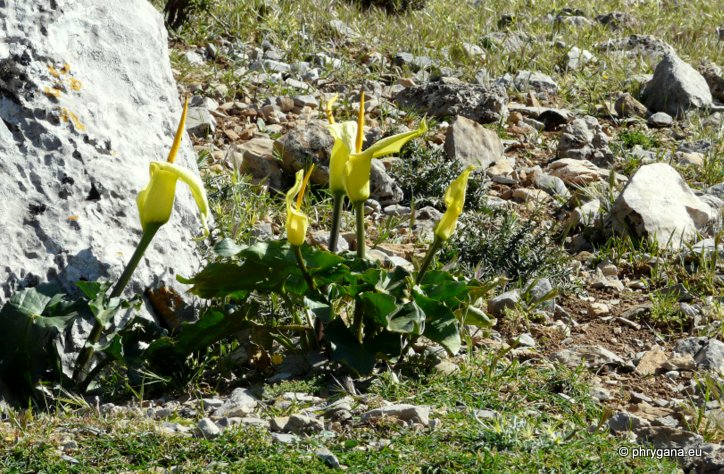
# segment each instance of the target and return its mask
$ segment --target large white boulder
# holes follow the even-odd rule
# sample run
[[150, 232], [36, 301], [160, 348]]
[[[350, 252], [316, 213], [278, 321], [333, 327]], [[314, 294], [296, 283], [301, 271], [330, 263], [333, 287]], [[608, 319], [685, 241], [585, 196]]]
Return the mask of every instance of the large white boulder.
[[[0, 302], [6, 300], [15, 290], [47, 281], [57, 282], [69, 290], [77, 280], [116, 279], [134, 250], [141, 231], [135, 200], [137, 192], [148, 183], [150, 160], [165, 160], [182, 110], [171, 71], [162, 16], [145, 0], [126, 0], [115, 2], [100, 0], [4, 0], [0, 9], [0, 223]], [[197, 212], [186, 186], [179, 183], [175, 208], [171, 221], [160, 230], [136, 272], [131, 287], [135, 292], [149, 286], [175, 285], [176, 274], [190, 275], [200, 263], [191, 234], [199, 231]], [[196, 171], [195, 154], [185, 136], [176, 163]]]
[[680, 248], [682, 244], [694, 239], [698, 231], [716, 218], [716, 212], [695, 195], [675, 169], [664, 163], [656, 163], [643, 166], [637, 170], [616, 200], [612, 208], [611, 217], [614, 230], [621, 232], [632, 232], [638, 236], [656, 240], [661, 247]]

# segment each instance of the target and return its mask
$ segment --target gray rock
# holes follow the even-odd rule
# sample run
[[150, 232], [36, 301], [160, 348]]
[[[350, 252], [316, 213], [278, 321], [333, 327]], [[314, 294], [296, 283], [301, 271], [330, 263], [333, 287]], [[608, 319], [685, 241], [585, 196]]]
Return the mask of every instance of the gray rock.
[[614, 353], [600, 346], [588, 345], [579, 345], [568, 349], [564, 349], [557, 352], [552, 355], [552, 359], [572, 368], [577, 367], [582, 364], [589, 368], [596, 370], [606, 366], [623, 367], [632, 369], [633, 367], [630, 363], [626, 363], [623, 359]]
[[712, 106], [712, 96], [706, 81], [694, 68], [682, 60], [675, 54], [667, 54], [655, 69], [653, 78], [646, 86], [642, 94], [642, 101], [652, 112], [665, 112], [673, 116], [679, 116], [691, 109], [707, 108]]
[[595, 62], [596, 60], [595, 56], [591, 52], [587, 50], [582, 50], [576, 47], [572, 47], [566, 54], [564, 60], [564, 65], [566, 69], [572, 70], [576, 70], [580, 69], [586, 65]]
[[[0, 280], [0, 304], [16, 290], [50, 281], [77, 295], [76, 280], [115, 280], [122, 271], [140, 239], [141, 230], [135, 196], [149, 181], [149, 161], [166, 159], [182, 111], [168, 58], [167, 36], [162, 17], [146, 0], [132, 0], [111, 4], [87, 0], [60, 3], [4, 2], [0, 14], [0, 71], [0, 205], [0, 258], [3, 268]], [[146, 287], [170, 286], [185, 292], [185, 287], [177, 283], [174, 276], [194, 274], [199, 264], [197, 246], [190, 237], [200, 228], [195, 204], [185, 185], [178, 185], [173, 216], [156, 236], [126, 291], [140, 295]], [[189, 140], [185, 136], [176, 159], [178, 165], [197, 173], [196, 160]]]
[[284, 444], [292, 444], [300, 441], [300, 437], [294, 434], [282, 433], [273, 433], [271, 434], [273, 442]]
[[724, 102], [724, 75], [721, 68], [717, 65], [709, 61], [704, 60], [699, 65], [698, 70], [707, 83], [713, 98], [721, 102]]
[[533, 184], [536, 188], [541, 189], [552, 196], [557, 197], [567, 200], [572, 196], [566, 185], [561, 178], [547, 174], [537, 169], [533, 174]]
[[282, 159], [282, 168], [289, 173], [293, 173], [314, 163], [315, 168], [310, 179], [314, 183], [320, 185], [327, 185], [329, 178], [329, 159], [334, 140], [321, 123], [314, 122], [306, 126], [294, 128], [274, 142], [274, 149]]
[[571, 158], [579, 160], [588, 160], [599, 166], [608, 164], [613, 161], [614, 156], [608, 145], [609, 140], [596, 118], [589, 116], [585, 116], [587, 117], [575, 119], [565, 127], [560, 137], [557, 152], [559, 158]]
[[504, 147], [496, 132], [488, 129], [478, 123], [463, 116], [458, 116], [446, 132], [445, 149], [448, 159], [457, 159], [465, 165], [474, 165], [484, 169], [503, 157]]
[[637, 100], [629, 93], [622, 93], [617, 99], [614, 105], [614, 109], [619, 116], [620, 117], [630, 117], [635, 116], [643, 118], [647, 116], [648, 112], [647, 108]]
[[[653, 449], [683, 450], [684, 456], [678, 456], [674, 450], [674, 456], [681, 467], [688, 472], [716, 473], [724, 470], [724, 447], [718, 444], [705, 443], [702, 436], [691, 432], [666, 426], [650, 426], [639, 430], [637, 439], [640, 444], [653, 445]], [[701, 455], [695, 454], [691, 456], [688, 455], [689, 450], [701, 450]]]
[[188, 51], [183, 54], [184, 59], [190, 64], [195, 66], [199, 66], [205, 64], [204, 58], [198, 53], [194, 51]]
[[686, 354], [690, 355], [694, 357], [706, 346], [708, 342], [708, 338], [704, 337], [690, 337], [679, 340], [674, 347], [674, 352], [681, 354]]
[[529, 299], [529, 303], [538, 305], [539, 308], [548, 311], [552, 311], [555, 307], [555, 298], [552, 298], [545, 301], [542, 301], [545, 296], [555, 289], [548, 278], [542, 278], [531, 282], [525, 291]]
[[519, 346], [526, 347], [536, 347], [536, 342], [534, 338], [529, 334], [528, 333], [524, 333], [524, 334], [519, 335], [515, 340]]
[[596, 49], [600, 51], [620, 52], [628, 56], [640, 57], [645, 60], [651, 65], [656, 64], [661, 58], [667, 54], [675, 54], [675, 50], [666, 42], [656, 37], [649, 35], [631, 35], [627, 37], [611, 39], [596, 45]]
[[265, 59], [253, 62], [249, 64], [249, 70], [254, 71], [268, 72], [275, 73], [286, 73], [291, 70], [291, 66], [286, 63], [272, 59]]
[[[254, 178], [256, 182], [266, 182], [270, 188], [282, 191], [282, 173], [281, 164], [278, 159], [274, 156], [274, 141], [266, 137], [258, 137], [248, 141], [239, 146], [238, 151], [234, 156], [235, 167], [243, 173], [249, 174]], [[237, 158], [240, 154], [241, 161]]]
[[186, 122], [186, 129], [189, 134], [196, 137], [205, 137], [213, 134], [216, 128], [216, 121], [209, 111], [206, 107], [189, 107]]
[[672, 127], [674, 123], [674, 119], [668, 114], [664, 112], [656, 112], [649, 117], [647, 121], [648, 126], [652, 128], [665, 128]]
[[419, 423], [425, 426], [429, 426], [429, 420], [430, 408], [427, 406], [419, 406], [408, 404], [395, 404], [371, 410], [365, 413], [361, 417], [362, 421], [367, 422], [386, 417], [390, 417], [399, 419], [403, 421], [410, 421]]
[[698, 352], [694, 357], [697, 364], [700, 367], [724, 374], [724, 343], [715, 339], [710, 339], [707, 345]]
[[289, 417], [288, 420], [282, 430], [296, 434], [308, 434], [320, 432], [324, 429], [324, 425], [322, 421], [316, 418], [298, 414], [294, 414]]
[[352, 40], [360, 38], [360, 34], [358, 33], [348, 25], [342, 21], [337, 19], [329, 21], [329, 25], [332, 31], [333, 31], [343, 38], [348, 40]]
[[232, 392], [229, 399], [220, 407], [214, 411], [214, 417], [244, 417], [252, 412], [259, 402], [257, 398], [252, 394], [250, 390], [241, 388], [235, 388]]
[[618, 30], [622, 28], [631, 28], [637, 26], [638, 22], [634, 16], [627, 12], [616, 11], [605, 14], [602, 14], [595, 17], [596, 21], [614, 30]]
[[488, 312], [494, 316], [503, 316], [503, 310], [507, 308], [514, 308], [517, 304], [521, 302], [521, 295], [519, 290], [515, 289], [502, 294], [490, 299], [487, 306]]
[[642, 428], [650, 426], [650, 422], [643, 418], [624, 411], [619, 411], [609, 418], [608, 423], [609, 429], [614, 433], [622, 433], [631, 431], [636, 432]]
[[373, 160], [370, 173], [370, 199], [378, 201], [381, 206], [388, 206], [401, 202], [404, 196], [402, 189], [396, 183], [392, 177], [387, 172], [383, 164], [378, 160]]
[[510, 53], [518, 53], [528, 46], [535, 39], [522, 32], [510, 31], [512, 32], [494, 32], [484, 35], [481, 42], [485, 48], [496, 50], [501, 50]]
[[615, 231], [622, 233], [632, 231], [638, 236], [656, 240], [661, 247], [681, 248], [682, 244], [695, 238], [699, 230], [716, 217], [714, 211], [694, 194], [675, 169], [664, 163], [653, 163], [639, 168], [613, 204], [611, 215], [611, 220]]
[[507, 115], [507, 105], [508, 98], [504, 88], [497, 86], [490, 86], [476, 85], [450, 80], [442, 80], [413, 86], [404, 90], [398, 94], [395, 100], [399, 107], [415, 109], [419, 112], [437, 117], [446, 117], [460, 115], [480, 123], [496, 123], [504, 119]]
[[319, 458], [328, 466], [334, 469], [337, 469], [341, 467], [340, 463], [338, 459], [330, 450], [325, 447], [322, 447], [315, 450], [315, 455]]
[[408, 67], [413, 71], [417, 71], [431, 68], [435, 64], [433, 60], [426, 56], [416, 56], [405, 52], [401, 52], [396, 54], [393, 60], [394, 64], [401, 67]]
[[198, 422], [197, 427], [201, 435], [205, 438], [215, 438], [221, 435], [222, 432], [218, 425], [208, 418], [203, 418]]
[[571, 228], [575, 228], [580, 225], [584, 227], [591, 227], [601, 220], [601, 205], [600, 200], [594, 199], [589, 201], [574, 209], [571, 213], [567, 221], [567, 225]]
[[521, 91], [533, 90], [540, 93], [549, 94], [555, 94], [558, 92], [559, 88], [556, 82], [549, 76], [541, 72], [537, 71], [532, 72], [523, 70], [518, 72], [513, 81], [516, 88]]

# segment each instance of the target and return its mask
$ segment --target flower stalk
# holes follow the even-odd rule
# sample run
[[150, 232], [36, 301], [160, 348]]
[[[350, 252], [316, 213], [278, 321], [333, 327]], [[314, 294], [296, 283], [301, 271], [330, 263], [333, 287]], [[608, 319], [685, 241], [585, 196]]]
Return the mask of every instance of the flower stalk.
[[364, 212], [365, 202], [361, 200], [361, 202], [354, 203], [354, 207], [356, 220], [356, 247], [357, 257], [361, 259], [365, 259], [366, 253], [365, 230], [364, 226], [365, 218]]
[[436, 236], [435, 235], [433, 242], [429, 247], [427, 252], [421, 265], [415, 281], [415, 285], [421, 283], [427, 271], [433, 260], [435, 253], [438, 251], [442, 244], [443, 240]]
[[333, 209], [332, 220], [328, 245], [329, 251], [336, 252], [337, 250], [338, 239], [341, 221], [341, 214], [345, 195], [343, 191], [337, 191], [333, 193]]

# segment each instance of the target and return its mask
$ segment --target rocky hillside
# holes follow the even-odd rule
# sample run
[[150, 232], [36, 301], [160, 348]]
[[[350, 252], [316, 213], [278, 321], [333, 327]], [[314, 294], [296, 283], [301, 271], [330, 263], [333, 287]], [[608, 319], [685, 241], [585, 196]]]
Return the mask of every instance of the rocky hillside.
[[[364, 92], [367, 144], [426, 122], [429, 130], [395, 155], [373, 161], [365, 218], [367, 257], [387, 268], [419, 269], [445, 207], [446, 186], [469, 165], [475, 165], [455, 235], [443, 245], [432, 266], [491, 286], [483, 309], [491, 327], [469, 328], [457, 357], [421, 340], [407, 347], [405, 363], [380, 362], [370, 378], [337, 370], [322, 353], [292, 351], [277, 339], [269, 352], [235, 337], [194, 355], [193, 374], [147, 399], [142, 393], [129, 402], [126, 389], [103, 390], [96, 404], [83, 400], [67, 419], [48, 418], [49, 434], [16, 413], [3, 423], [0, 433], [16, 442], [0, 459], [9, 469], [156, 469], [160, 472], [243, 471], [315, 472], [339, 467], [355, 472], [500, 471], [723, 472], [724, 468], [724, 102], [724, 17], [715, 2], [621, 1], [609, 2], [429, 1], [412, 9], [361, 8], [356, 2], [201, 1], [169, 35], [171, 62], [180, 97], [190, 97], [186, 129], [194, 144], [215, 222], [198, 252], [214, 262], [213, 245], [227, 238], [241, 244], [286, 239], [283, 195], [294, 184], [295, 172], [314, 164], [311, 195], [304, 206], [311, 218], [307, 244], [326, 248], [333, 209], [328, 187], [333, 144], [326, 105], [336, 96], [335, 120], [354, 120]], [[339, 250], [354, 250], [360, 245], [351, 213], [342, 220]], [[53, 439], [42, 454], [29, 454], [37, 438]], [[279, 312], [273, 299], [261, 305], [260, 318]], [[94, 459], [91, 449], [102, 449], [108, 459]], [[660, 450], [635, 457], [637, 448]], [[126, 448], [110, 447], [126, 438]]]

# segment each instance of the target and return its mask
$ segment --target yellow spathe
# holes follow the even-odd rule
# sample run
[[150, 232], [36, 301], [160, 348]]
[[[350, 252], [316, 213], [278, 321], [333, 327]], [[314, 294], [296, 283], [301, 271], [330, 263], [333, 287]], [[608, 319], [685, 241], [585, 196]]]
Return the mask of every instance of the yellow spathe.
[[169, 220], [174, 204], [176, 184], [179, 179], [188, 185], [199, 209], [201, 222], [205, 232], [208, 233], [206, 222], [209, 207], [207, 198], [203, 184], [198, 176], [187, 170], [174, 164], [175, 158], [178, 151], [185, 128], [185, 121], [187, 113], [188, 101], [186, 101], [180, 122], [166, 162], [152, 161], [149, 167], [150, 180], [146, 187], [137, 194], [137, 203], [141, 224], [144, 231], [151, 225], [159, 226], [164, 224]]
[[[309, 219], [305, 214], [301, 212], [301, 206], [305, 190], [312, 173], [314, 166], [313, 164], [309, 169], [305, 176], [303, 169], [298, 170], [295, 177], [295, 185], [286, 193], [286, 204], [287, 210], [286, 223], [287, 239], [292, 246], [300, 246], [305, 242]], [[296, 206], [294, 201], [296, 195]]]
[[446, 191], [444, 198], [446, 206], [446, 211], [437, 225], [434, 232], [435, 236], [444, 242], [449, 239], [455, 230], [459, 216], [462, 212], [465, 200], [465, 195], [470, 173], [477, 167], [470, 165], [451, 183]]

